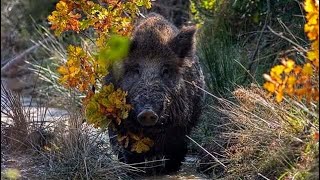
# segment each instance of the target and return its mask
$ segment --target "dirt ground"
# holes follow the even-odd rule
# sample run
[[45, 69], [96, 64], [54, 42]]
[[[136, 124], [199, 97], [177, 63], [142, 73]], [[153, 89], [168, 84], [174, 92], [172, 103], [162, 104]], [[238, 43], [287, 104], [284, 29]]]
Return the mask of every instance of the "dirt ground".
[[[11, 168], [19, 170], [20, 174], [20, 178], [17, 179], [27, 180], [31, 180], [44, 179], [46, 171], [45, 170], [45, 159], [40, 159], [42, 158], [32, 155], [23, 153], [15, 154], [9, 154], [5, 153], [4, 155], [3, 153], [3, 158], [1, 164], [1, 169], [3, 170]], [[145, 177], [140, 180], [204, 180], [208, 179], [203, 175], [196, 172], [195, 168], [190, 166], [185, 163], [184, 163], [180, 171], [173, 175], [167, 175], [155, 176]]]

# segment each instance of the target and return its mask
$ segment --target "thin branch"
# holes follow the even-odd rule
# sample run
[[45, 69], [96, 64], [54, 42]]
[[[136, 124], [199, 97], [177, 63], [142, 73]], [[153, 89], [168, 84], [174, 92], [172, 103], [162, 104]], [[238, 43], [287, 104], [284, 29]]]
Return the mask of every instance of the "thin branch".
[[280, 37], [281, 38], [286, 40], [294, 45], [302, 51], [305, 52], [307, 52], [307, 50], [300, 45], [296, 43], [290, 39], [286, 37], [281, 33], [275, 32], [272, 28], [268, 26], [268, 29], [274, 34]]
[[259, 176], [266, 180], [271, 180], [260, 173], [258, 173]]
[[[253, 74], [253, 70], [252, 68], [255, 61], [254, 61], [257, 54], [260, 46], [263, 33], [264, 33], [267, 26], [267, 23], [270, 17], [270, 0], [267, 0], [267, 13], [264, 24], [261, 31], [260, 32], [260, 33], [257, 44], [256, 43], [256, 47], [252, 56], [249, 61], [249, 63], [248, 70], [250, 74]], [[245, 82], [247, 80], [248, 76], [245, 76], [244, 81]]]
[[114, 11], [116, 9], [118, 5], [121, 1], [122, 0], [118, 0], [116, 4], [112, 7], [111, 11]]
[[190, 137], [187, 135], [186, 136], [186, 137], [198, 146], [207, 153], [217, 162], [225, 168], [227, 167], [227, 166], [223, 164], [220, 160], [217, 159], [219, 158], [217, 158], [209, 152], [199, 144]]
[[10, 60], [6, 60], [8, 63], [4, 65], [1, 69], [1, 72], [6, 72], [13, 67], [23, 62], [24, 62], [23, 56], [24, 57], [29, 54], [33, 52], [35, 50], [41, 45], [39, 44], [45, 42], [50, 38], [47, 38], [45, 39], [38, 44], [36, 44], [26, 50]]

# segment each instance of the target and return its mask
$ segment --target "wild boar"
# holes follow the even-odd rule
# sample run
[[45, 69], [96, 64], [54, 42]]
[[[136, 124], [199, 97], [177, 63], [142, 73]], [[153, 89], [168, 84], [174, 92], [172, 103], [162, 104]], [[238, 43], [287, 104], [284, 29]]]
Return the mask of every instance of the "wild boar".
[[[197, 57], [195, 53], [195, 42], [194, 37], [196, 30], [195, 26], [183, 27], [180, 30], [160, 15], [152, 13], [136, 24], [131, 40], [132, 41], [128, 57], [121, 62], [120, 66], [123, 72], [115, 78], [111, 73], [105, 79], [105, 83], [112, 83], [118, 88], [122, 89], [128, 93], [127, 100], [133, 107], [129, 114], [129, 116], [121, 125], [121, 130], [135, 132], [143, 132], [143, 135], [153, 140], [154, 144], [148, 152], [142, 153], [133, 152], [120, 145], [119, 156], [122, 161], [128, 163], [136, 163], [163, 158], [166, 159], [162, 168], [145, 169], [147, 172], [168, 173], [178, 171], [187, 152], [187, 140], [186, 135], [190, 134], [191, 130], [196, 124], [200, 116], [204, 97], [204, 93], [200, 88], [204, 88], [204, 77]], [[118, 143], [115, 137], [119, 132], [109, 129], [109, 134], [111, 138], [111, 144], [117, 147]]]

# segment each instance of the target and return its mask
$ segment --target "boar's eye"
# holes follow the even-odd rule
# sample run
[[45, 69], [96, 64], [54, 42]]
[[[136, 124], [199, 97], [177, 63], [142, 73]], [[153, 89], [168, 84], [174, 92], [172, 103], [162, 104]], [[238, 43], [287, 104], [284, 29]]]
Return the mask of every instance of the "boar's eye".
[[138, 78], [140, 75], [140, 71], [139, 67], [134, 67], [131, 71], [134, 78]]
[[169, 67], [165, 66], [162, 68], [161, 75], [161, 77], [165, 78], [169, 78], [171, 73]]
[[133, 65], [135, 66], [130, 66], [126, 67], [126, 69], [125, 74], [130, 77], [132, 78], [136, 78], [140, 77], [140, 69], [138, 65]]

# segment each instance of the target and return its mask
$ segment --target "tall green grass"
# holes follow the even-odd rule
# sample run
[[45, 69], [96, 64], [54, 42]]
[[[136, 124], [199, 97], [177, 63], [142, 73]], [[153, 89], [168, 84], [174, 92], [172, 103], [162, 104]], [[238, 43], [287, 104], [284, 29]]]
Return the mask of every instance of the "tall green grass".
[[241, 49], [240, 45], [236, 43], [230, 35], [230, 27], [222, 22], [213, 21], [206, 23], [200, 31], [198, 41], [198, 48], [197, 50], [200, 61], [203, 66], [207, 84], [209, 90], [215, 94], [223, 96], [229, 93], [234, 89], [237, 85], [246, 83], [244, 78], [247, 72], [246, 69], [246, 64], [248, 60], [246, 52]]

